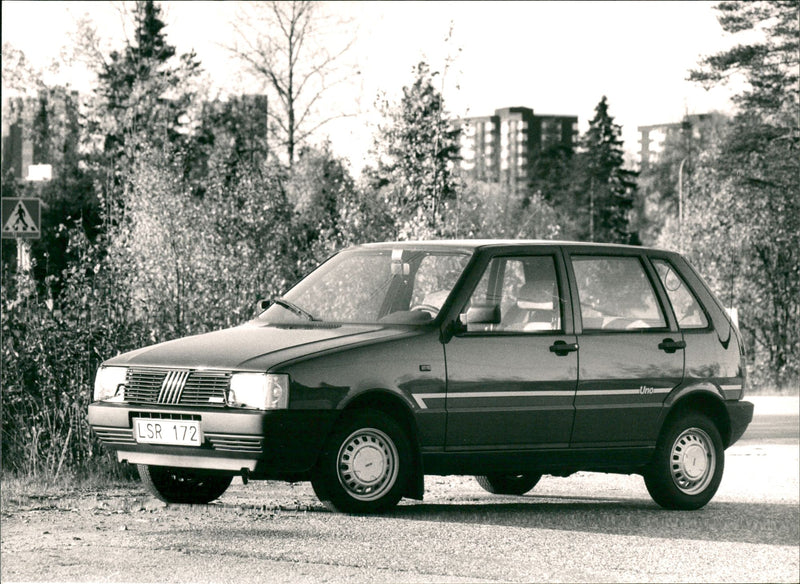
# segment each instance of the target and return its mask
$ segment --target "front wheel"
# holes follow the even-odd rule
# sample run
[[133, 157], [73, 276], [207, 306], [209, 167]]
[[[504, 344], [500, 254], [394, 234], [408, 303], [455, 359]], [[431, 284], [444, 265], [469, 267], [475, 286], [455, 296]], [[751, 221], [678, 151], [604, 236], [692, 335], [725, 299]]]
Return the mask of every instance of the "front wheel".
[[409, 440], [404, 431], [395, 420], [382, 412], [370, 410], [359, 410], [345, 415], [335, 428], [325, 445], [312, 476], [312, 486], [318, 498], [331, 510], [349, 513], [377, 513], [392, 507], [401, 499], [410, 478], [412, 454]]
[[714, 423], [703, 415], [692, 413], [677, 418], [664, 429], [660, 437], [650, 466], [644, 474], [645, 483], [649, 493], [656, 503], [668, 509], [692, 510], [701, 508], [709, 502], [716, 492], [720, 484], [724, 467], [724, 450], [719, 432]]
[[232, 481], [232, 476], [205, 474], [190, 469], [174, 468], [139, 464], [138, 470], [143, 483], [148, 490], [157, 498], [167, 503], [200, 504], [206, 504], [220, 497], [226, 490]]
[[474, 477], [481, 487], [490, 493], [494, 494], [511, 495], [522, 495], [532, 490], [541, 478], [541, 474], [533, 473], [535, 474], [494, 474]]

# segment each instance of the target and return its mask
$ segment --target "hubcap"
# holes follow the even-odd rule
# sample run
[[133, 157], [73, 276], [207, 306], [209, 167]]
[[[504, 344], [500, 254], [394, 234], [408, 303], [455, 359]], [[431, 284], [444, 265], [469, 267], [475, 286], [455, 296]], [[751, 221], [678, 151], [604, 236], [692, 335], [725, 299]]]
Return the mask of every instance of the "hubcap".
[[684, 493], [690, 495], [698, 494], [706, 488], [713, 478], [716, 466], [716, 456], [713, 443], [709, 435], [700, 428], [690, 428], [683, 431], [674, 442], [670, 455], [671, 465], [670, 470], [674, 484]]
[[339, 482], [349, 495], [359, 500], [368, 501], [378, 499], [391, 489], [396, 480], [398, 472], [397, 464], [398, 456], [397, 450], [392, 440], [382, 431], [372, 428], [364, 428], [353, 432], [343, 443], [337, 458], [337, 466]]

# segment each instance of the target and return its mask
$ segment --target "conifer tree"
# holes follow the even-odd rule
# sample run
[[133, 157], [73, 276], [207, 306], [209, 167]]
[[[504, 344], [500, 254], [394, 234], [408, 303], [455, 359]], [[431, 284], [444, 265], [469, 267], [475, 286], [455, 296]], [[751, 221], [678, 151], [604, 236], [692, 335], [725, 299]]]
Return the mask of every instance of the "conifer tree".
[[634, 196], [636, 189], [635, 172], [623, 168], [624, 162], [621, 134], [621, 128], [609, 113], [607, 98], [603, 96], [595, 110], [595, 116], [590, 122], [589, 129], [582, 139], [582, 148], [580, 164], [582, 178], [581, 182], [583, 190], [579, 204], [585, 209], [588, 220], [584, 234], [590, 241], [639, 244], [638, 235], [630, 230], [630, 215], [633, 208]]
[[200, 66], [193, 51], [176, 59], [176, 48], [168, 43], [159, 5], [151, 0], [138, 0], [135, 5], [133, 39], [128, 41], [122, 50], [112, 52], [108, 58], [96, 63], [98, 70], [98, 82], [93, 114], [89, 121], [89, 132], [98, 140], [102, 140], [102, 148], [95, 160], [99, 174], [104, 177], [104, 214], [107, 228], [118, 223], [124, 203], [125, 179], [138, 153], [150, 146], [159, 147], [178, 145], [184, 141], [186, 134], [183, 130], [194, 102], [193, 81], [200, 71]]
[[454, 167], [459, 151], [459, 129], [454, 129], [445, 112], [443, 96], [433, 83], [437, 73], [431, 71], [427, 63], [421, 61], [414, 70], [414, 83], [403, 88], [401, 101], [394, 106], [384, 105], [384, 114], [388, 124], [380, 128], [375, 150], [378, 158], [378, 167], [375, 173], [375, 185], [381, 187], [392, 214], [396, 217], [400, 236], [412, 238], [433, 237], [443, 235], [446, 229], [444, 218], [447, 203], [456, 197], [457, 181]]
[[159, 144], [176, 141], [181, 135], [179, 129], [194, 98], [189, 81], [199, 73], [199, 64], [193, 51], [183, 55], [175, 62], [176, 49], [167, 40], [159, 5], [151, 0], [140, 0], [136, 2], [134, 17], [135, 32], [133, 40], [120, 51], [114, 51], [100, 67], [97, 92], [100, 98], [101, 118], [97, 126], [104, 136], [104, 153], [114, 159], [131, 154], [126, 148], [130, 148], [135, 137], [143, 138], [150, 143]]

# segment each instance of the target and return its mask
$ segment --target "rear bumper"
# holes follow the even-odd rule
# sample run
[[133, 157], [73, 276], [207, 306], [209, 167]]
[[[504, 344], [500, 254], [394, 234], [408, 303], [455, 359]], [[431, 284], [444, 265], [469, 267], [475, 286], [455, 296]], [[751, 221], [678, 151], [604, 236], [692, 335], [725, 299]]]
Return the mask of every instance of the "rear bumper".
[[[119, 460], [131, 463], [224, 471], [238, 474], [245, 470], [255, 478], [306, 472], [312, 468], [338, 413], [333, 410], [300, 411], [286, 410], [267, 412], [249, 410], [140, 406], [128, 404], [94, 403], [89, 406], [88, 419], [91, 428], [106, 447], [116, 452]], [[134, 437], [132, 420], [136, 417], [159, 419], [191, 419], [199, 421], [203, 439], [201, 446], [173, 446], [137, 443]]]
[[730, 422], [730, 439], [726, 447], [732, 445], [740, 439], [745, 432], [753, 417], [754, 407], [753, 403], [745, 401], [740, 401], [730, 402], [724, 402], [727, 409]]

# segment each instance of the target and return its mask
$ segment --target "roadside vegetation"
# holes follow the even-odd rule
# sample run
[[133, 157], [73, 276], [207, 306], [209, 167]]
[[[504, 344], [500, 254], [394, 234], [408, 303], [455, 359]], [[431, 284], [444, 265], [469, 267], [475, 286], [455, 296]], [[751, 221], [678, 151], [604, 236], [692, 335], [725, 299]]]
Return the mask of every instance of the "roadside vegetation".
[[[93, 68], [97, 80], [92, 94], [79, 97], [29, 67], [22, 52], [3, 46], [3, 82], [16, 92], [3, 116], [33, 137], [33, 161], [53, 164], [53, 180], [46, 183], [21, 182], [7, 172], [2, 181], [2, 197], [37, 196], [44, 202], [42, 236], [30, 246], [30, 267], [19, 263], [16, 243], [2, 241], [2, 488], [32, 480], [52, 485], [95, 478], [124, 481], [131, 471], [120, 467], [89, 432], [85, 417], [99, 362], [135, 347], [239, 324], [253, 316], [256, 299], [274, 297], [335, 250], [354, 243], [395, 239], [470, 237], [569, 239], [658, 245], [684, 251], [727, 305], [737, 307], [748, 350], [751, 391], [797, 395], [800, 388], [800, 171], [798, 113], [798, 2], [725, 2], [719, 6], [720, 23], [727, 32], [765, 29], [765, 39], [706, 59], [692, 75], [702, 83], [721, 83], [735, 70], [750, 82], [735, 118], [713, 117], [716, 129], [707, 142], [669, 142], [660, 162], [641, 176], [624, 167], [621, 134], [606, 97], [600, 96], [590, 127], [574, 152], [544, 151], [527, 187], [511, 193], [501, 184], [472, 181], [458, 174], [458, 128], [448, 115], [435, 68], [423, 61], [412, 70], [398, 101], [381, 98], [384, 121], [375, 135], [374, 162], [357, 178], [328, 142], [314, 143], [313, 113], [324, 102], [326, 82], [319, 75], [347, 76], [346, 44], [325, 52], [322, 6], [307, 2], [264, 3], [253, 6], [283, 45], [299, 52], [269, 54], [266, 46], [232, 47], [252, 74], [265, 76], [269, 101], [258, 96], [212, 98], [196, 54], [179, 54], [169, 41], [157, 2], [140, 1], [128, 16], [133, 32], [126, 45], [104, 53], [97, 29], [85, 20], [70, 55]], [[295, 23], [309, 38], [283, 38], [275, 20]], [[284, 79], [307, 79], [306, 93], [287, 94]], [[680, 222], [676, 221], [679, 177], [683, 196]]]

